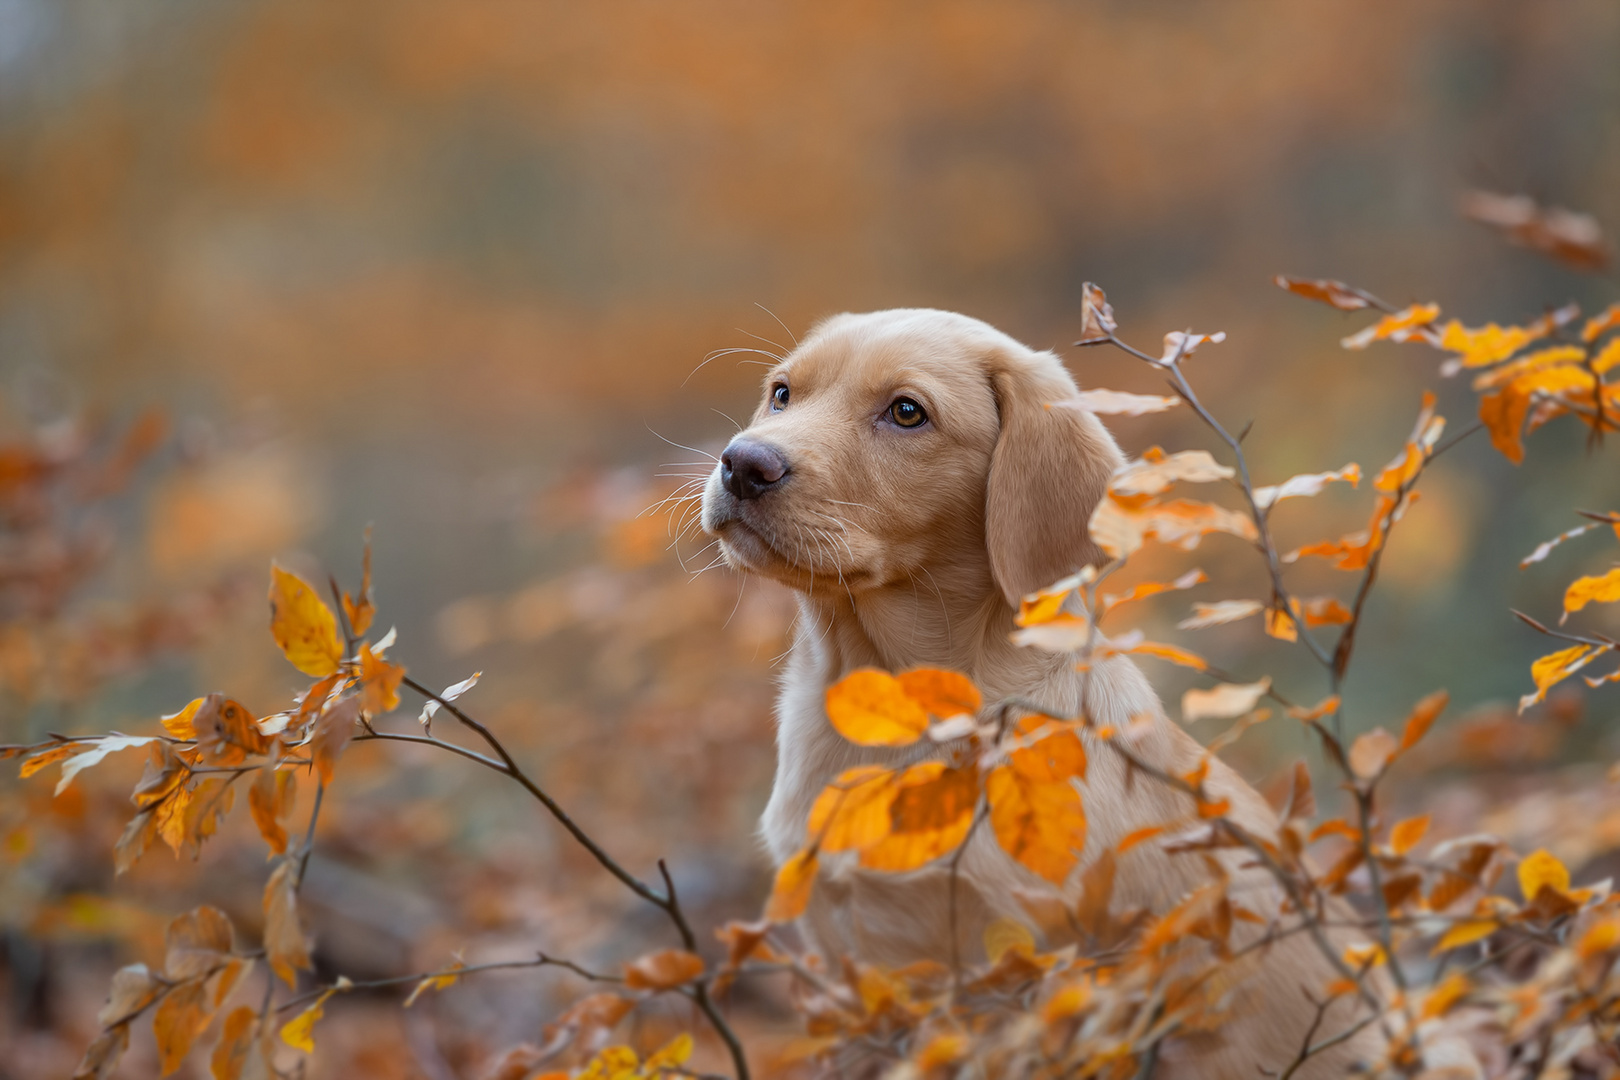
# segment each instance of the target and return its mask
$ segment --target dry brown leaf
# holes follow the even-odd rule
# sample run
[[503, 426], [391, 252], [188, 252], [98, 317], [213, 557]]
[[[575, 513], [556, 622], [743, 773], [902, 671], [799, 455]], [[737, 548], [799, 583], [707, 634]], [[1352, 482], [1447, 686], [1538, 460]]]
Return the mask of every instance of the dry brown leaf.
[[665, 949], [644, 955], [625, 965], [625, 983], [630, 989], [648, 991], [662, 991], [674, 989], [700, 977], [706, 968], [702, 959], [689, 951], [674, 949]]
[[265, 917], [264, 943], [267, 959], [271, 967], [289, 987], [296, 987], [297, 969], [309, 970], [311, 964], [308, 943], [299, 922], [297, 893], [298, 879], [298, 860], [291, 856], [282, 856], [277, 859], [264, 891], [263, 906]]

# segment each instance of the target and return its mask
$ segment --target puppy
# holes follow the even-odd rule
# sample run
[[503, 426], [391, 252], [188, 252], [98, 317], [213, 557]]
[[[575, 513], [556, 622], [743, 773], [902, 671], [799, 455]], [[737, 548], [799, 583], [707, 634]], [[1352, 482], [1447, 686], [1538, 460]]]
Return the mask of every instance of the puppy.
[[[867, 762], [898, 767], [939, 752], [923, 743], [896, 749], [861, 747], [842, 739], [825, 718], [826, 689], [855, 668], [943, 667], [970, 675], [990, 702], [1009, 696], [1040, 702], [1055, 716], [1079, 713], [1083, 679], [1071, 658], [1018, 647], [1009, 640], [1021, 597], [1104, 558], [1086, 534], [1089, 517], [1124, 456], [1098, 418], [1083, 410], [1047, 408], [1079, 392], [1057, 355], [1030, 349], [980, 321], [940, 310], [908, 309], [829, 318], [766, 377], [764, 398], [748, 427], [731, 441], [704, 490], [702, 524], [734, 568], [780, 581], [796, 591], [800, 615], [777, 706], [779, 760], [762, 832], [778, 865], [806, 844], [806, 820], [816, 795], [844, 770]], [[830, 860], [814, 890], [802, 927], [818, 950], [887, 965], [952, 957], [949, 870], [935, 865], [902, 875], [863, 871], [848, 858]], [[1282, 1071], [1295, 1056], [1316, 1012], [1305, 994], [1319, 995], [1335, 971], [1303, 933], [1272, 944], [1260, 968], [1235, 991], [1234, 1019], [1216, 1036], [1185, 1040], [1161, 1061], [1160, 1074], [1253, 1079], [1261, 1068]], [[1136, 830], [1192, 815], [1191, 799], [1149, 779], [1129, 782], [1122, 759], [1093, 744], [1083, 793], [1089, 824], [1081, 865]], [[1086, 709], [1097, 724], [1121, 727], [1143, 714], [1158, 718], [1132, 749], [1159, 769], [1184, 775], [1204, 757], [1200, 745], [1170, 721], [1143, 675], [1127, 656], [1097, 662], [1085, 680]], [[988, 828], [975, 831], [958, 869], [955, 954], [973, 957], [987, 925], [999, 916], [1029, 920], [1014, 894], [1048, 887], [1002, 851]], [[1203, 861], [1141, 844], [1119, 858], [1115, 906], [1163, 911], [1208, 879]], [[1206, 782], [1212, 797], [1231, 800], [1230, 818], [1258, 835], [1275, 836], [1278, 822], [1262, 797], [1217, 760]], [[1330, 1077], [1370, 1046], [1365, 1038], [1348, 1040], [1295, 1075]], [[1232, 896], [1275, 890], [1275, 882], [1240, 858], [1228, 858]], [[1344, 1028], [1351, 1005], [1328, 1016], [1318, 1038]]]

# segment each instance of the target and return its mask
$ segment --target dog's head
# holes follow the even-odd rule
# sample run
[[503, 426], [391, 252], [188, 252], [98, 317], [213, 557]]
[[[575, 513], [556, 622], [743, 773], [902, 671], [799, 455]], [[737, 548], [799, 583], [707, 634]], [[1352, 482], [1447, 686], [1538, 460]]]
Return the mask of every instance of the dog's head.
[[1048, 407], [1075, 398], [1077, 387], [1054, 353], [1033, 351], [984, 323], [961, 315], [925, 309], [903, 309], [828, 319], [766, 377], [763, 400], [747, 428], [730, 441], [704, 491], [702, 523], [733, 567], [775, 578], [801, 591], [845, 593], [916, 581], [916, 575], [947, 567], [983, 567], [1009, 603], [1100, 558], [1087, 533], [1087, 522], [1122, 454], [1097, 417], [1075, 407]]

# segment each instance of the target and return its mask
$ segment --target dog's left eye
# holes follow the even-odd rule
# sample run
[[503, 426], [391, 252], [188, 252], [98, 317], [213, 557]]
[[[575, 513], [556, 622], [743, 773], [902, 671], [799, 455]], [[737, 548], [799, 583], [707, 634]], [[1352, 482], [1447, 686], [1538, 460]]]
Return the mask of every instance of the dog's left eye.
[[772, 401], [774, 410], [779, 410], [785, 407], [788, 403], [790, 395], [788, 387], [785, 385], [779, 384], [772, 389]]
[[921, 405], [909, 398], [899, 398], [890, 406], [889, 411], [890, 416], [896, 424], [902, 427], [911, 428], [917, 427], [926, 421], [927, 417]]

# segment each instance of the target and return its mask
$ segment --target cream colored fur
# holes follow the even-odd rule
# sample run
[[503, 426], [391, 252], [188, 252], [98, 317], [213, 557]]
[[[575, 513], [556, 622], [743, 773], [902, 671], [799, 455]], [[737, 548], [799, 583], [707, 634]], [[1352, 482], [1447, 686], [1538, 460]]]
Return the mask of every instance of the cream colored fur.
[[[1009, 639], [1018, 598], [1098, 558], [1084, 527], [1122, 453], [1101, 423], [1087, 412], [1045, 407], [1078, 391], [1057, 355], [1030, 349], [976, 319], [934, 310], [896, 310], [827, 319], [767, 377], [765, 400], [741, 437], [775, 446], [788, 462], [789, 476], [759, 499], [737, 500], [714, 474], [704, 492], [703, 523], [733, 567], [784, 582], [797, 592], [800, 615], [777, 706], [779, 765], [762, 828], [771, 855], [779, 863], [804, 845], [806, 818], [816, 794], [843, 770], [861, 763], [900, 764], [938, 753], [930, 744], [890, 750], [852, 745], [831, 729], [822, 706], [827, 687], [855, 668], [945, 667], [969, 674], [991, 702], [1008, 695], [1039, 702], [1053, 715], [1077, 715], [1083, 702], [1096, 723], [1120, 726], [1145, 713], [1159, 719], [1133, 748], [1151, 763], [1177, 773], [1193, 769], [1203, 754], [1199, 744], [1168, 719], [1142, 672], [1124, 656], [1098, 664], [1084, 684], [1071, 659], [1015, 646]], [[818, 950], [886, 964], [951, 957], [948, 874], [942, 867], [895, 875], [862, 871], [848, 859], [834, 859], [817, 884], [803, 927]], [[1161, 1064], [1159, 1075], [1253, 1079], [1291, 1062], [1314, 1012], [1305, 994], [1319, 994], [1334, 972], [1304, 934], [1275, 944], [1239, 990], [1233, 1019], [1217, 1037], [1182, 1041]], [[1121, 759], [1093, 744], [1083, 792], [1089, 827], [1082, 863], [1137, 829], [1189, 817], [1190, 800], [1142, 777], [1128, 783]], [[1001, 851], [989, 829], [980, 829], [962, 860], [958, 899], [959, 950], [972, 958], [988, 922], [1001, 915], [1028, 919], [1014, 891], [1049, 888]], [[1169, 856], [1145, 843], [1120, 858], [1114, 905], [1163, 911], [1207, 878], [1199, 857]], [[1264, 800], [1231, 770], [1216, 761], [1208, 787], [1231, 800], [1233, 819], [1258, 834], [1274, 834], [1277, 822]], [[1276, 910], [1271, 878], [1228, 854], [1234, 897], [1262, 891], [1257, 907]], [[1337, 1076], [1371, 1036], [1324, 1055], [1298, 1076]], [[902, 395], [922, 403], [929, 420], [919, 428], [903, 429], [887, 419], [886, 409]], [[770, 390], [788, 385], [789, 404], [775, 410]], [[1346, 1012], [1330, 1014], [1322, 1034], [1337, 1031]]]

